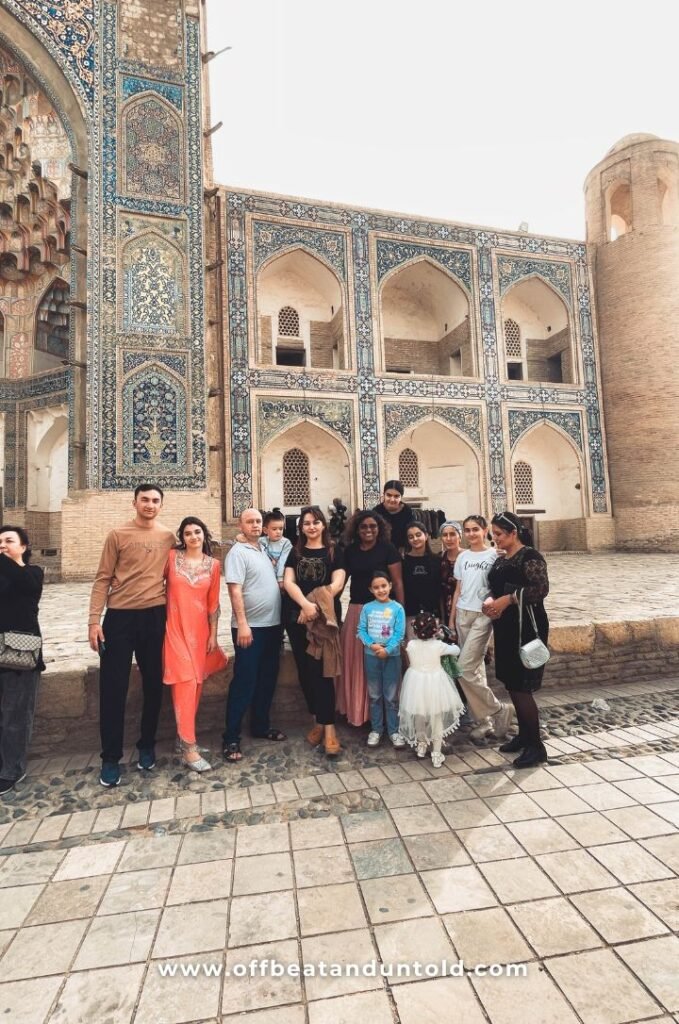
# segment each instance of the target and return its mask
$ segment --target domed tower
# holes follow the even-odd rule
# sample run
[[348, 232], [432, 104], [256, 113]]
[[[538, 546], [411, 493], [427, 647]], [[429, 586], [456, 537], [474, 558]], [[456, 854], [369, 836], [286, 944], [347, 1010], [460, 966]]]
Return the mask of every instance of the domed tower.
[[646, 134], [631, 134], [619, 141], [589, 174], [585, 184], [587, 237], [592, 253], [601, 360], [602, 385], [617, 547], [679, 551], [679, 144]]

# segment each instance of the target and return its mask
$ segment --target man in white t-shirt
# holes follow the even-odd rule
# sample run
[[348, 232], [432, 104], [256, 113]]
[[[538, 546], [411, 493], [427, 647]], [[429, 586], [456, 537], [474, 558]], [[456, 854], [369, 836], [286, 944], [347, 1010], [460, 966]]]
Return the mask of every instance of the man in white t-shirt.
[[513, 708], [499, 701], [490, 689], [486, 677], [484, 657], [492, 634], [492, 623], [482, 611], [483, 602], [489, 595], [488, 574], [499, 553], [494, 549], [486, 546], [487, 523], [482, 516], [467, 517], [463, 524], [465, 538], [471, 547], [459, 553], [454, 566], [454, 575], [457, 581], [450, 624], [456, 631], [461, 651], [458, 663], [461, 674], [458, 682], [465, 695], [469, 711], [477, 723], [470, 735], [474, 739], [482, 739], [492, 732], [497, 738], [504, 737], [513, 719]]

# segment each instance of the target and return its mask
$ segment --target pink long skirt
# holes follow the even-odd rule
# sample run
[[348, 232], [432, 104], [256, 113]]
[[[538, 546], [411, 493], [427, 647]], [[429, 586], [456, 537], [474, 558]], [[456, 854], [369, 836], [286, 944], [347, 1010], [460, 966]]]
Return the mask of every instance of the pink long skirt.
[[356, 637], [362, 606], [355, 604], [349, 604], [341, 635], [342, 663], [342, 673], [336, 689], [336, 707], [339, 713], [346, 715], [349, 723], [355, 726], [362, 726], [369, 719], [369, 708], [367, 688], [364, 670], [364, 644]]

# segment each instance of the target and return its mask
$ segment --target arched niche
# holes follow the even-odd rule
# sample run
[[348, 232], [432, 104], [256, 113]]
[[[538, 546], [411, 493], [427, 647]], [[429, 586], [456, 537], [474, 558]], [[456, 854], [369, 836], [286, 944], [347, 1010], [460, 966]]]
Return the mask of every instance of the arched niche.
[[309, 420], [305, 420], [283, 430], [260, 453], [260, 504], [267, 509], [279, 507], [288, 514], [298, 512], [302, 504], [286, 505], [284, 489], [283, 461], [287, 453], [296, 450], [308, 459], [309, 488], [310, 504], [317, 505], [326, 511], [333, 498], [338, 497], [351, 509], [354, 504], [351, 459], [345, 446], [328, 430]]
[[123, 107], [120, 118], [123, 147], [123, 158], [120, 163], [121, 191], [127, 195], [181, 202], [185, 194], [182, 141], [184, 129], [181, 116], [175, 108], [157, 93], [149, 92], [135, 96]]
[[425, 256], [403, 265], [386, 276], [380, 289], [380, 303], [383, 367], [386, 372], [402, 374], [418, 374], [463, 377], [473, 376], [475, 371], [471, 339], [468, 296], [462, 286], [445, 271]]
[[607, 233], [609, 240], [613, 241], [632, 230], [632, 196], [630, 184], [623, 182], [612, 186], [610, 190], [607, 203], [608, 229]]
[[480, 463], [477, 451], [459, 434], [450, 427], [430, 417], [397, 438], [386, 451], [386, 479], [397, 479], [402, 453], [409, 450], [415, 454], [417, 461], [419, 486], [405, 488], [406, 499], [423, 507], [443, 510], [448, 518], [460, 519], [471, 513], [477, 513], [483, 510]]
[[65, 406], [29, 411], [27, 415], [27, 510], [41, 512], [60, 512], [62, 500], [68, 496], [68, 412]]
[[70, 287], [63, 278], [57, 277], [51, 281], [37, 307], [34, 340], [33, 369], [35, 373], [54, 368], [60, 368], [69, 358], [70, 332]]
[[521, 436], [512, 453], [512, 483], [515, 483], [515, 468], [522, 462], [530, 467], [532, 479], [533, 506], [516, 502], [515, 509], [518, 513], [536, 510], [536, 519], [564, 520], [581, 518], [584, 514], [583, 485], [584, 478], [581, 455], [569, 438], [556, 426], [547, 421], [542, 421], [531, 427]]
[[127, 374], [122, 385], [122, 448], [118, 456], [126, 469], [158, 466], [170, 470], [185, 470], [190, 463], [189, 438], [186, 431], [187, 417], [186, 383], [167, 366], [150, 362]]
[[[343, 287], [336, 275], [324, 262], [303, 248], [297, 247], [267, 261], [259, 271], [256, 282], [258, 326], [258, 342], [257, 361], [266, 364], [346, 369], [348, 365], [345, 338]], [[297, 335], [290, 333], [296, 323]]]
[[657, 181], [660, 222], [664, 225], [679, 225], [679, 191], [677, 173], [668, 169], [660, 172]]
[[[536, 274], [517, 282], [506, 291], [502, 299], [501, 314], [504, 327], [506, 377], [510, 380], [522, 380], [551, 383], [575, 383], [575, 363], [568, 307], [556, 290]], [[511, 337], [512, 345], [508, 344], [507, 324], [512, 324]]]
[[147, 231], [126, 243], [121, 256], [123, 280], [121, 317], [122, 329], [131, 333], [181, 335], [186, 333], [185, 265], [183, 253], [166, 238], [155, 231]]

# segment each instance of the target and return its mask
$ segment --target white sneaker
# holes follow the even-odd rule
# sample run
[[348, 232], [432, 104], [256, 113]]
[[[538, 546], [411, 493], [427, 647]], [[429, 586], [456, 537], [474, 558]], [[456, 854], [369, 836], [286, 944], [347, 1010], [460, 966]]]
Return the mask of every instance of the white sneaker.
[[381, 738], [381, 734], [375, 731], [371, 731], [368, 736], [367, 741], [367, 747], [376, 747], [379, 745]]
[[469, 735], [472, 740], [482, 740], [492, 732], [493, 732], [493, 727], [489, 718], [485, 718], [480, 722], [470, 731]]
[[512, 705], [504, 704], [491, 718], [491, 724], [492, 732], [496, 738], [504, 738], [514, 719], [514, 709]]
[[394, 748], [403, 748], [406, 746], [406, 742], [404, 738], [398, 733], [393, 733], [390, 737], [391, 742]]
[[418, 758], [422, 758], [426, 757], [427, 752], [428, 748], [428, 744], [425, 742], [421, 742], [417, 744], [416, 751], [416, 755]]
[[436, 751], [432, 751], [431, 758], [433, 768], [440, 768], [444, 763], [446, 759], [444, 754]]

